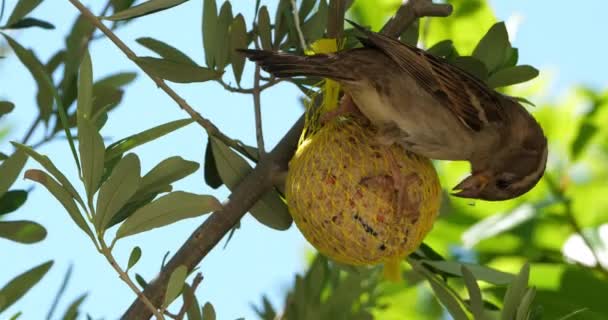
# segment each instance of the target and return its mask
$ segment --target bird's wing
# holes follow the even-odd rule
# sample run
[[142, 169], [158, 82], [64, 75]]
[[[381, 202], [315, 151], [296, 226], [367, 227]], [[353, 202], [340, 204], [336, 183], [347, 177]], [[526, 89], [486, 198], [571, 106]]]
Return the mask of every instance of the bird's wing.
[[420, 49], [405, 44], [395, 39], [368, 30], [350, 21], [354, 26], [366, 36], [358, 38], [364, 46], [378, 49], [388, 56], [401, 68], [412, 76], [424, 89], [455, 114], [465, 126], [475, 131], [480, 131], [484, 126], [493, 122], [504, 121], [505, 117], [499, 94], [476, 78], [468, 73], [440, 58], [434, 56]]

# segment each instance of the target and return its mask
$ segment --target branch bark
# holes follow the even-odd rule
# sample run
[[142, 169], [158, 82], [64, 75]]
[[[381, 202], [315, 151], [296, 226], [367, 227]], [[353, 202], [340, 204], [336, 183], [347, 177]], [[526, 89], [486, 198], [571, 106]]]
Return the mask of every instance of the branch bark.
[[[144, 295], [151, 301], [156, 304], [162, 301], [168, 279], [174, 269], [180, 265], [184, 265], [190, 270], [197, 266], [200, 262], [262, 196], [271, 188], [276, 180], [276, 176], [287, 170], [287, 165], [296, 149], [298, 141], [304, 125], [304, 117], [302, 116], [287, 133], [272, 151], [253, 170], [239, 185], [230, 196], [228, 202], [221, 211], [215, 212], [200, 226], [193, 233], [171, 259], [156, 278], [145, 288]], [[399, 35], [418, 18], [425, 16], [449, 15], [451, 11], [451, 6], [444, 4], [434, 4], [429, 0], [411, 0], [401, 6], [393, 18], [387, 23], [382, 32], [395, 37]], [[138, 319], [150, 319], [151, 313], [140, 300], [136, 299], [122, 317], [123, 320]], [[335, 27], [330, 30], [334, 37], [341, 33], [340, 24], [336, 21]], [[334, 17], [340, 17], [338, 12]]]

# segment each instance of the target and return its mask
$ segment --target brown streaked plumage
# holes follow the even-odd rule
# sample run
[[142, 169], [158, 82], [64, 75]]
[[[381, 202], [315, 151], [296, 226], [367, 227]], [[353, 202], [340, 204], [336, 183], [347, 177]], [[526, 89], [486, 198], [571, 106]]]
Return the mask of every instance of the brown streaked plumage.
[[547, 141], [540, 126], [524, 107], [514, 99], [497, 92], [466, 72], [422, 50], [353, 24], [364, 36], [359, 38], [364, 47], [346, 50], [331, 54], [303, 56], [257, 50], [239, 50], [251, 60], [256, 62], [266, 71], [278, 77], [317, 76], [330, 78], [339, 82], [361, 112], [385, 134], [382, 140], [402, 144], [405, 148], [432, 159], [449, 160], [466, 160], [471, 163], [472, 174], [455, 187], [456, 196], [489, 200], [502, 200], [514, 198], [530, 190], [543, 175], [547, 158]]

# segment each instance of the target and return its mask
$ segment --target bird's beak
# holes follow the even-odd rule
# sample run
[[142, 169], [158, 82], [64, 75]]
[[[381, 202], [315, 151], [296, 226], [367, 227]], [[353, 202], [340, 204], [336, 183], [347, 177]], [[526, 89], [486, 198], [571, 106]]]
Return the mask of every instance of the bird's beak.
[[479, 198], [480, 193], [486, 186], [490, 182], [490, 178], [489, 174], [485, 172], [481, 172], [472, 175], [466, 178], [453, 188], [453, 190], [459, 190], [452, 193], [453, 197], [454, 196], [465, 198]]

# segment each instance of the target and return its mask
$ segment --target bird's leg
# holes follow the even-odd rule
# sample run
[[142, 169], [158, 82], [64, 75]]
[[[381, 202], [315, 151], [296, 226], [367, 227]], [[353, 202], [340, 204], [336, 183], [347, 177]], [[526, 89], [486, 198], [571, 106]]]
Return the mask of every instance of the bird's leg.
[[361, 115], [360, 111], [352, 99], [349, 94], [345, 94], [341, 99], [339, 104], [337, 108], [331, 111], [323, 113], [320, 118], [320, 124], [324, 124], [332, 120], [341, 115], [350, 114]]

